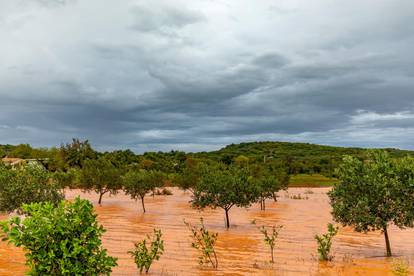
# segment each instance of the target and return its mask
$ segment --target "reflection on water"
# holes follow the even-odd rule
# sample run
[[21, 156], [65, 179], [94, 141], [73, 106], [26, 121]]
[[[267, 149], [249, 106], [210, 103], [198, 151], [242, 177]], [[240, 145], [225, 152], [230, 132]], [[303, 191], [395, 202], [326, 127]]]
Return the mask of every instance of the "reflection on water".
[[[356, 233], [348, 228], [342, 228], [333, 243], [334, 262], [327, 264], [317, 262], [315, 234], [326, 231], [326, 223], [331, 222], [330, 207], [326, 193], [329, 188], [317, 188], [311, 189], [313, 193], [307, 194], [308, 199], [294, 200], [289, 195], [299, 194], [304, 195], [306, 188], [290, 188], [288, 192], [280, 192], [278, 202], [267, 201], [266, 211], [260, 211], [260, 206], [254, 205], [248, 209], [233, 208], [230, 212], [231, 230], [224, 230], [224, 214], [221, 209], [200, 211], [192, 209], [188, 203], [190, 195], [179, 190], [173, 189], [174, 196], [159, 196], [146, 198], [147, 213], [142, 214], [140, 204], [121, 194], [103, 199], [103, 205], [95, 207], [99, 220], [107, 230], [104, 236], [103, 244], [108, 250], [110, 255], [118, 257], [118, 266], [112, 275], [137, 275], [137, 270], [130, 256], [125, 253], [133, 247], [133, 242], [141, 239], [155, 227], [162, 229], [165, 245], [165, 252], [159, 261], [154, 263], [149, 274], [154, 275], [363, 275], [392, 275], [390, 271], [392, 262], [384, 257], [384, 246], [383, 237], [380, 232], [366, 234]], [[196, 224], [201, 215], [204, 219], [206, 227], [219, 233], [217, 248], [220, 268], [216, 271], [198, 266], [196, 253], [190, 246], [189, 232], [183, 224], [183, 219]], [[23, 252], [0, 241], [0, 275], [22, 275], [25, 269]], [[394, 255], [406, 257], [411, 265], [411, 271], [414, 271], [414, 230], [401, 230], [391, 227], [390, 236]], [[283, 224], [275, 252], [275, 264], [271, 265], [268, 262], [270, 255], [257, 228], [262, 225], [278, 225]], [[97, 203], [97, 195], [75, 191], [67, 191], [67, 198], [71, 199], [78, 195]]]

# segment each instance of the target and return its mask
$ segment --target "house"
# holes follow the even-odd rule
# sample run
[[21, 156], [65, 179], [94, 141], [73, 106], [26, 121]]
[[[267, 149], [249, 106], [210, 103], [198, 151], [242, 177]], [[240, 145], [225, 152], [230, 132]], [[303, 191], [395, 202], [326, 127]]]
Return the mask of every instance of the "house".
[[0, 160], [5, 164], [14, 168], [16, 167], [20, 167], [26, 164], [26, 160], [19, 158], [15, 158], [5, 157]]
[[24, 159], [18, 158], [4, 157], [6, 158], [2, 158], [1, 161], [8, 166], [10, 166], [13, 168], [19, 168], [23, 166], [33, 166], [40, 167], [44, 169], [45, 169], [45, 167], [42, 162], [43, 161], [44, 163], [44, 160], [42, 159]]

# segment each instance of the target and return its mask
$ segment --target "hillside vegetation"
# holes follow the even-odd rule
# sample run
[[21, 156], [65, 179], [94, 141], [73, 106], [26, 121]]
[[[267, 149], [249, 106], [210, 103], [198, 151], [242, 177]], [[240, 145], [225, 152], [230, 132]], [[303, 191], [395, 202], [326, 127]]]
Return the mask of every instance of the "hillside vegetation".
[[[333, 176], [334, 170], [341, 161], [344, 155], [350, 155], [363, 160], [366, 156], [369, 149], [348, 147], [339, 147], [304, 143], [282, 142], [248, 142], [250, 143], [231, 144], [217, 151], [197, 153], [195, 156], [222, 161], [226, 163], [231, 162], [239, 156], [244, 156], [248, 158], [250, 162], [269, 162], [273, 161], [286, 163], [290, 168], [290, 174], [311, 174], [318, 173], [327, 176]], [[413, 151], [388, 148], [386, 150], [393, 157], [403, 157], [407, 155], [414, 155]]]
[[[362, 160], [366, 158], [369, 149], [348, 147], [339, 147], [304, 143], [282, 142], [252, 142], [229, 145], [219, 150], [207, 152], [187, 153], [179, 151], [161, 152], [148, 152], [141, 154], [136, 154], [130, 150], [118, 150], [110, 152], [98, 152], [94, 150], [88, 141], [81, 141], [75, 138], [71, 143], [63, 144], [59, 147], [45, 148], [34, 148], [27, 144], [13, 145], [0, 145], [0, 157], [34, 158], [46, 159], [45, 164], [50, 171], [66, 171], [71, 168], [81, 168], [84, 160], [97, 158], [102, 155], [117, 167], [132, 166], [137, 166], [144, 169], [152, 168], [167, 173], [181, 173], [189, 159], [201, 162], [221, 162], [226, 164], [239, 163], [245, 163], [250, 165], [275, 164], [286, 169], [291, 176], [291, 185], [298, 185], [307, 184], [319, 186], [330, 185], [335, 177], [335, 171], [344, 155], [350, 155]], [[401, 157], [414, 154], [413, 151], [394, 149], [384, 149], [393, 157]]]

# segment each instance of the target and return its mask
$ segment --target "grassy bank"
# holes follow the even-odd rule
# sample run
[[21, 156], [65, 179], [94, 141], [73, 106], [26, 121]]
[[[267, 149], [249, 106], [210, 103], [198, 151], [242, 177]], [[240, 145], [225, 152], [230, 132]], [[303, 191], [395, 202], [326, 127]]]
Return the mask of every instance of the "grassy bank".
[[299, 174], [291, 176], [290, 180], [289, 187], [327, 187], [331, 186], [337, 182], [338, 180], [334, 178], [329, 178], [319, 174], [315, 174], [311, 175], [307, 174]]

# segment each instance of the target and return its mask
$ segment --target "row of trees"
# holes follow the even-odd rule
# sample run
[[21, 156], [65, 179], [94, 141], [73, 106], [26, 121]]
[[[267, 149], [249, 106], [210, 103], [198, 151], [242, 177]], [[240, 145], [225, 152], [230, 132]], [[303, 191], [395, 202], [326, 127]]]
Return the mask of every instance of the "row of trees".
[[79, 188], [85, 191], [93, 191], [98, 194], [98, 204], [102, 204], [104, 194], [114, 194], [122, 190], [133, 199], [141, 201], [143, 211], [145, 212], [145, 196], [168, 183], [179, 187], [192, 193], [192, 205], [196, 208], [203, 208], [208, 207], [224, 209], [226, 220], [226, 227], [230, 227], [229, 212], [232, 206], [247, 207], [256, 202], [260, 202], [263, 210], [265, 209], [265, 200], [269, 198], [276, 200], [275, 193], [281, 189], [287, 188], [289, 180], [288, 174], [281, 168], [269, 164], [265, 166], [252, 166], [242, 163], [235, 165], [227, 165], [215, 162], [203, 163], [190, 158], [187, 158], [181, 174], [166, 174], [158, 170], [150, 169], [143, 169], [139, 166], [117, 167], [103, 155], [94, 159], [87, 159], [82, 162], [82, 168], [63, 171], [50, 172], [39, 167], [27, 166], [18, 170], [13, 170], [2, 166], [0, 170], [0, 182], [4, 188], [0, 187], [0, 210], [7, 211], [14, 211], [24, 203], [47, 201], [56, 202], [63, 198], [63, 189], [67, 187], [74, 188]]
[[[283, 169], [270, 166], [266, 167], [250, 167], [233, 165], [229, 166], [224, 164], [211, 162], [207, 164], [203, 163], [197, 164], [194, 160], [188, 159], [182, 174], [173, 174], [171, 182], [184, 190], [189, 190], [192, 194], [192, 206], [202, 209], [206, 207], [221, 208], [225, 211], [226, 221], [226, 227], [230, 227], [228, 212], [234, 206], [247, 207], [256, 202], [260, 201], [263, 211], [265, 207], [265, 200], [269, 198], [276, 199], [275, 193], [281, 189], [287, 188], [289, 179], [287, 173]], [[106, 193], [114, 194], [122, 188], [133, 199], [141, 201], [143, 211], [145, 212], [144, 198], [150, 192], [154, 193], [155, 189], [163, 186], [168, 179], [167, 175], [157, 170], [147, 170], [134, 168], [124, 171], [118, 169], [102, 156], [100, 159], [86, 161], [80, 175], [81, 188], [94, 191], [100, 195], [97, 203], [101, 204], [102, 196]]]

